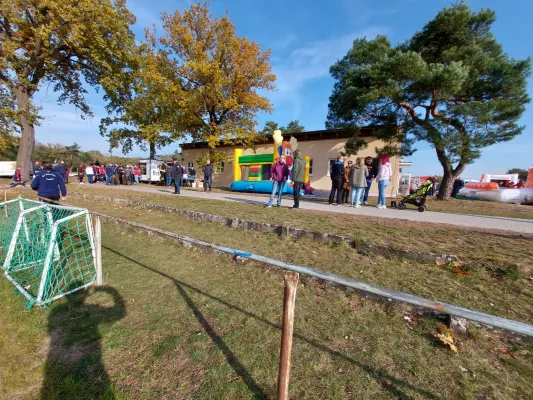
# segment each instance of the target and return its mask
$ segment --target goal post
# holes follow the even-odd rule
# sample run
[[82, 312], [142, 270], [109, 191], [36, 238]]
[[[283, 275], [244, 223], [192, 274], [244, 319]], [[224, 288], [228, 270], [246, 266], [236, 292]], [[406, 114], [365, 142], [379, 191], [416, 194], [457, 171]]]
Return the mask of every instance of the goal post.
[[[26, 205], [26, 199], [19, 199], [18, 208], [4, 203], [0, 203], [0, 211], [4, 208], [10, 224], [0, 226], [0, 245], [5, 249], [1, 252], [5, 275], [28, 301], [28, 306], [36, 305], [42, 306], [68, 294], [93, 284], [96, 280], [96, 253], [94, 235], [89, 214], [86, 209], [34, 202]], [[15, 224], [15, 219], [10, 213], [17, 213]], [[10, 235], [9, 245], [7, 239]]]

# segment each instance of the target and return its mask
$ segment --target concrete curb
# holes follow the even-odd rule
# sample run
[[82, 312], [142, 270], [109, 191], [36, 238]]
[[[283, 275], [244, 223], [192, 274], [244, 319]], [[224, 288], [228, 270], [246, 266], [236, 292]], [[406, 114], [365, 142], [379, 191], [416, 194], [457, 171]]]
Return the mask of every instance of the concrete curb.
[[139, 201], [103, 196], [98, 196], [76, 192], [71, 192], [71, 194], [87, 199], [92, 199], [97, 198], [109, 202], [122, 205], [129, 205], [142, 208], [177, 214], [193, 220], [213, 222], [222, 224], [233, 228], [266, 233], [272, 233], [281, 236], [287, 236], [298, 239], [301, 238], [308, 238], [315, 241], [329, 243], [343, 243], [355, 249], [359, 252], [377, 254], [388, 257], [399, 257], [421, 262], [436, 262], [443, 265], [460, 260], [456, 255], [451, 255], [400, 249], [364, 242], [340, 235], [314, 231], [305, 229], [254, 221], [245, 220], [201, 212], [181, 209], [147, 203]]

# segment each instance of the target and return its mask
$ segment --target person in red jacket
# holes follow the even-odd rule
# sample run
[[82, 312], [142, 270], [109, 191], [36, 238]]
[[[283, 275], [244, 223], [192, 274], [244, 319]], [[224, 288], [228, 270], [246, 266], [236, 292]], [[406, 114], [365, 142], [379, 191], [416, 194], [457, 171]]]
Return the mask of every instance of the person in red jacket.
[[134, 172], [135, 185], [136, 184], [140, 184], [140, 169], [138, 165], [135, 165], [133, 170]]
[[280, 207], [281, 203], [284, 186], [288, 179], [290, 172], [288, 166], [285, 162], [285, 156], [281, 156], [277, 158], [277, 162], [272, 165], [271, 172], [271, 177], [273, 181], [272, 193], [266, 207], [271, 209], [273, 202], [274, 198], [278, 189], [279, 191], [276, 207]]
[[25, 183], [22, 181], [21, 172], [21, 168], [22, 167], [18, 166], [15, 171], [12, 182], [9, 185], [10, 188], [14, 187], [18, 185], [22, 185], [22, 187], [25, 187]]

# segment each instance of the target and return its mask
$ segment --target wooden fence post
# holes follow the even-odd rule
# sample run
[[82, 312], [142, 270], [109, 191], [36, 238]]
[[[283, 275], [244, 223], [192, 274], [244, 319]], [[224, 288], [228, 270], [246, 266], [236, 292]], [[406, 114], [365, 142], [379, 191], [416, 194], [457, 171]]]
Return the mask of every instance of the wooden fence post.
[[288, 400], [288, 394], [290, 371], [293, 334], [295, 305], [297, 286], [299, 279], [299, 274], [295, 272], [286, 272], [284, 278], [284, 298], [283, 311], [282, 332], [278, 381], [278, 400]]

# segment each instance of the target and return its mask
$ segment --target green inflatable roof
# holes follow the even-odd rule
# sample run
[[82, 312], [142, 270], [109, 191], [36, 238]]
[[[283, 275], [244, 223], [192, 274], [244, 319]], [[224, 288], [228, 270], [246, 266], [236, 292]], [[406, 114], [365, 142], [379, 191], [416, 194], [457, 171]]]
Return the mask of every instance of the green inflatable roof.
[[256, 154], [252, 155], [248, 155], [240, 156], [239, 159], [239, 164], [250, 164], [269, 163], [273, 163], [273, 155], [271, 154]]

